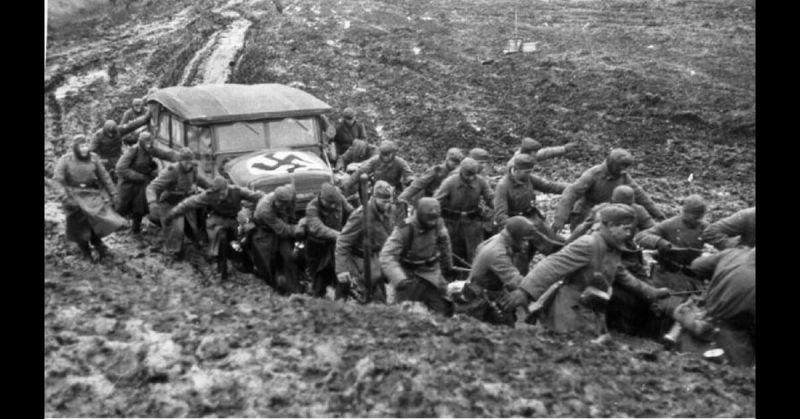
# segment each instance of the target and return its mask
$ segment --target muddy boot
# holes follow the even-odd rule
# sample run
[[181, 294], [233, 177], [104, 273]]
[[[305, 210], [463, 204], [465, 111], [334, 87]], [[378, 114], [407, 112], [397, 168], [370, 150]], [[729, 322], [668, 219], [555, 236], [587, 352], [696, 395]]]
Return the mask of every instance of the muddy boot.
[[141, 234], [141, 230], [142, 216], [140, 215], [133, 215], [132, 218], [132, 225], [131, 230], [134, 235], [138, 235]]
[[93, 257], [92, 253], [91, 248], [88, 241], [83, 241], [78, 243], [78, 247], [80, 252], [81, 257], [87, 259], [85, 260], [93, 261]]
[[102, 239], [98, 237], [93, 234], [91, 240], [92, 244], [98, 252], [100, 260], [105, 259], [111, 256], [110, 250], [105, 243], [103, 243]]

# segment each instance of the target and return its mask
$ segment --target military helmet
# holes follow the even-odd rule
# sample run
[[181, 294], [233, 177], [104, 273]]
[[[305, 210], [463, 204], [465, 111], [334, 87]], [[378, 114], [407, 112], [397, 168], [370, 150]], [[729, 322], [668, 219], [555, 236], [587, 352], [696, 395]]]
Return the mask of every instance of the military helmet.
[[636, 222], [636, 214], [632, 207], [624, 204], [609, 204], [600, 210], [599, 217], [602, 223], [629, 224]]
[[632, 205], [635, 201], [634, 191], [633, 188], [627, 185], [619, 185], [614, 189], [612, 193], [611, 202]]
[[521, 152], [527, 154], [534, 153], [539, 150], [542, 146], [539, 142], [529, 137], [522, 138], [521, 148]]
[[382, 180], [378, 180], [373, 187], [373, 196], [377, 198], [386, 199], [392, 199], [394, 195], [394, 188], [387, 182]]
[[705, 214], [707, 207], [705, 200], [700, 195], [694, 194], [685, 199], [683, 206], [683, 211], [687, 213], [696, 214]]
[[485, 149], [479, 148], [472, 148], [469, 153], [469, 157], [479, 162], [486, 161], [490, 160], [490, 154]]
[[453, 161], [451, 162], [459, 163], [463, 160], [464, 156], [462, 150], [454, 147], [447, 150], [446, 156], [446, 160]]
[[479, 165], [477, 161], [470, 157], [465, 157], [460, 164], [460, 173], [466, 176], [477, 175], [479, 171]]
[[432, 224], [440, 217], [441, 213], [439, 201], [431, 197], [422, 197], [417, 204], [417, 217], [420, 222], [424, 224]]
[[214, 178], [208, 191], [210, 193], [220, 192], [228, 187], [228, 183], [226, 179], [220, 176], [218, 176]]
[[277, 187], [274, 191], [276, 201], [287, 202], [291, 201], [294, 197], [294, 188], [290, 185], [284, 185]]
[[523, 216], [515, 216], [509, 218], [506, 223], [505, 229], [512, 238], [516, 241], [522, 241], [532, 237], [535, 233], [535, 228], [532, 222]]
[[390, 140], [385, 140], [380, 143], [380, 144], [378, 148], [380, 153], [384, 154], [385, 153], [393, 153], [397, 151], [398, 149], [397, 145], [392, 141]]
[[515, 169], [520, 170], [529, 170], [534, 168], [535, 164], [535, 158], [528, 154], [519, 154], [513, 158], [513, 165]]

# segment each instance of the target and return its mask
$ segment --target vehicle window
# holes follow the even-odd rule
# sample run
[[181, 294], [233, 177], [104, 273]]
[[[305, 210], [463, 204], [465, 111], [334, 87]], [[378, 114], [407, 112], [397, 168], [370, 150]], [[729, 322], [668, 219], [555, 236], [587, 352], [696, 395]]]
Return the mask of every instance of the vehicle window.
[[294, 119], [293, 117], [280, 120], [272, 120], [267, 122], [267, 126], [269, 147], [273, 149], [286, 148], [293, 148], [307, 146], [319, 145], [315, 128], [316, 127], [314, 119], [310, 118]]
[[160, 114], [160, 120], [159, 127], [157, 135], [160, 141], [167, 145], [171, 144], [170, 143], [170, 129], [169, 131], [170, 123], [170, 115], [167, 111]]
[[180, 146], [187, 145], [184, 143], [183, 128], [183, 123], [179, 120], [177, 118], [173, 118], [171, 127], [172, 129], [172, 139], [173, 145], [182, 145]]
[[209, 128], [190, 125], [187, 125], [186, 138], [188, 147], [196, 153], [203, 154], [207, 154], [211, 153], [211, 132]]
[[218, 143], [218, 152], [245, 151], [261, 150], [267, 147], [267, 144], [264, 129], [264, 123], [259, 121], [257, 122], [242, 122], [215, 126]]

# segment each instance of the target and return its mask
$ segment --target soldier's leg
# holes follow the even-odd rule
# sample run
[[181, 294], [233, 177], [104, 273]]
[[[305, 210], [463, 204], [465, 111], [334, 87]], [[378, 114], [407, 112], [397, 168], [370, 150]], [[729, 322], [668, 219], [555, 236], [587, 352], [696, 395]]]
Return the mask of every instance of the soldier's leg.
[[406, 287], [396, 291], [396, 296], [397, 302], [408, 301], [416, 301], [422, 303], [432, 311], [439, 313], [448, 317], [453, 316], [454, 308], [452, 302], [448, 301], [442, 292], [426, 280], [422, 279], [418, 277], [414, 277]]
[[184, 238], [184, 228], [185, 220], [183, 216], [180, 216], [172, 220], [168, 224], [164, 220], [165, 215], [174, 207], [170, 205], [161, 205], [161, 224], [163, 228], [164, 241], [163, 245], [164, 251], [167, 255], [174, 256], [178, 256], [182, 250]]
[[471, 264], [474, 258], [477, 246], [484, 240], [484, 229], [481, 221], [477, 220], [471, 220], [463, 222], [463, 234], [465, 250], [465, 261]]
[[99, 253], [100, 258], [104, 258], [109, 255], [110, 251], [106, 244], [102, 240], [101, 238], [92, 231], [90, 241], [91, 243]]
[[287, 294], [302, 293], [302, 288], [299, 282], [299, 273], [293, 257], [294, 245], [293, 241], [285, 239], [279, 239], [278, 248], [278, 252], [284, 280], [284, 284], [279, 284], [279, 288], [282, 288]]
[[220, 236], [217, 246], [216, 258], [217, 260], [217, 268], [222, 281], [227, 280], [228, 276], [228, 262], [232, 249], [230, 245], [231, 241], [235, 239], [235, 231], [231, 228], [225, 228], [219, 232]]
[[253, 233], [246, 249], [255, 268], [257, 276], [261, 278], [266, 283], [273, 288], [277, 288], [274, 278], [274, 270], [273, 261], [275, 249], [274, 237], [268, 232], [261, 229]]

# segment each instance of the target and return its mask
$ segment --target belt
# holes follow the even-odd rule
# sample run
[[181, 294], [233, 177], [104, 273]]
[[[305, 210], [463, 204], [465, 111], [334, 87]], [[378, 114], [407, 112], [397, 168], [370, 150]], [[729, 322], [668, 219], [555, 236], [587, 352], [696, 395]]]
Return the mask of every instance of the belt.
[[405, 258], [401, 258], [400, 261], [401, 265], [412, 267], [419, 267], [426, 266], [428, 267], [433, 266], [438, 263], [439, 257], [439, 253], [427, 259], [421, 260], [410, 260]]
[[452, 210], [445, 208], [441, 208], [442, 213], [442, 217], [447, 219], [456, 220], [463, 218], [478, 218], [480, 215], [480, 211], [479, 209], [468, 211], [458, 211]]

